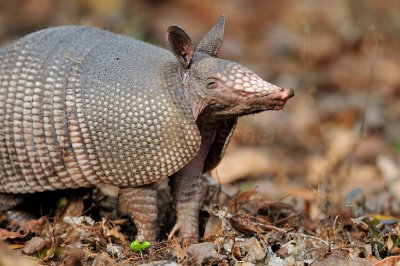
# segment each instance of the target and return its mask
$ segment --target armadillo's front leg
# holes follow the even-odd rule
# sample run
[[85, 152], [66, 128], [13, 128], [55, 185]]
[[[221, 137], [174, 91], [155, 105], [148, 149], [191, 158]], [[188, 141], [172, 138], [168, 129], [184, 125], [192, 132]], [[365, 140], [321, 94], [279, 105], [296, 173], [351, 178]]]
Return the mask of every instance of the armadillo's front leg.
[[202, 182], [201, 177], [203, 170], [205, 160], [209, 151], [210, 146], [215, 137], [215, 129], [213, 125], [200, 127], [202, 141], [200, 149], [194, 158], [184, 167], [170, 178], [171, 191], [176, 205], [177, 219], [176, 223], [169, 236], [170, 238], [179, 230], [179, 236], [189, 242], [197, 242], [199, 235], [199, 213], [202, 201]]
[[202, 185], [202, 181], [200, 177], [200, 173], [191, 173], [188, 171], [182, 171], [171, 177], [171, 183], [172, 193], [176, 207], [177, 220], [170, 234], [170, 238], [179, 230], [179, 237], [184, 239], [189, 242], [197, 242], [199, 235], [199, 213], [201, 205]]
[[119, 211], [123, 214], [131, 216], [137, 228], [138, 232], [136, 238], [139, 242], [148, 241], [153, 243], [157, 240], [158, 232], [157, 216], [158, 212], [157, 207], [157, 190], [151, 185], [146, 186], [133, 188], [122, 188], [119, 193]]

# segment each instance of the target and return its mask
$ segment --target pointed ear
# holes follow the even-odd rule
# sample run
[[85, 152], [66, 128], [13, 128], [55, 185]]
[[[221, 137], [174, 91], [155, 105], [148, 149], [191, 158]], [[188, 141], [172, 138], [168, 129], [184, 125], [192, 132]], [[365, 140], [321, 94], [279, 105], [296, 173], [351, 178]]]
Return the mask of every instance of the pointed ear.
[[225, 22], [225, 18], [223, 15], [218, 21], [216, 25], [207, 33], [199, 44], [196, 51], [200, 52], [204, 52], [210, 55], [210, 56], [217, 57], [219, 51], [222, 45], [224, 32]]
[[178, 60], [184, 67], [188, 68], [191, 62], [193, 56], [194, 50], [192, 42], [190, 38], [183, 29], [176, 26], [172, 26], [168, 28], [166, 36], [168, 46], [170, 51], [175, 55]]

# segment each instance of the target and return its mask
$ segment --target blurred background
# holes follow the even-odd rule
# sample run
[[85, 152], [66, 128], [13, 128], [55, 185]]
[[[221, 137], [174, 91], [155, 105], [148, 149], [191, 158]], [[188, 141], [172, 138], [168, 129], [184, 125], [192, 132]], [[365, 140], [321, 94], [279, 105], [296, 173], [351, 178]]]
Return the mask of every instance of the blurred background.
[[246, 1], [232, 0], [206, 1], [186, 0], [68, 0], [22, 0], [14, 1], [0, 0], [0, 43], [4, 43], [31, 32], [48, 27], [65, 24], [80, 24], [91, 25], [144, 40], [165, 47], [165, 31], [169, 25], [178, 25], [185, 29], [196, 44], [223, 13], [226, 17], [225, 38], [220, 57], [238, 62], [253, 70], [266, 80], [279, 86], [293, 88], [296, 94], [281, 112], [272, 111], [241, 118], [223, 162], [212, 174], [220, 182], [226, 184], [234, 193], [255, 187], [266, 198], [288, 201], [315, 218], [330, 217], [332, 212], [351, 204], [375, 213], [399, 214], [400, 176], [400, 105], [398, 100], [400, 95], [400, 15], [400, 2], [396, 0], [325, 0], [252, 0]]

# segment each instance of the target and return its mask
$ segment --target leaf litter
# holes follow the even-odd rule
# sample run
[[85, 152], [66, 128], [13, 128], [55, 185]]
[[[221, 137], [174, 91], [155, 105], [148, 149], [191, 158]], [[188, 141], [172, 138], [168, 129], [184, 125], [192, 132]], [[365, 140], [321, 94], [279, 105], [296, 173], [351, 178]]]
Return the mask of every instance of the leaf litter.
[[[382, 1], [266, 1], [260, 0], [243, 3], [222, 0], [215, 5], [194, 1], [111, 1], [81, 1], [74, 3], [43, 0], [39, 6], [26, 1], [0, 4], [0, 37], [2, 41], [16, 38], [18, 34], [48, 25], [65, 24], [84, 19], [97, 26], [136, 35], [157, 38], [165, 29], [165, 22], [177, 20], [176, 13], [184, 11], [188, 16], [179, 16], [179, 23], [193, 29], [202, 28], [197, 25], [211, 25], [219, 15], [225, 13], [228, 19], [227, 32], [222, 51], [224, 57], [241, 61], [270, 81], [296, 90], [296, 95], [280, 113], [268, 112], [240, 119], [238, 126], [221, 164], [206, 181], [208, 191], [200, 217], [202, 237], [199, 244], [184, 247], [179, 239], [166, 240], [166, 234], [173, 224], [174, 214], [170, 212], [171, 201], [164, 190], [160, 192], [163, 203], [161, 241], [154, 244], [154, 251], [133, 252], [130, 248], [135, 231], [130, 221], [115, 216], [111, 191], [98, 197], [102, 198], [101, 204], [91, 203], [88, 196], [59, 199], [58, 209], [24, 224], [10, 224], [0, 215], [0, 265], [191, 265], [198, 264], [223, 265], [397, 265], [400, 259], [400, 231], [399, 227], [400, 207], [400, 110], [398, 102], [400, 88], [399, 17], [399, 2], [386, 0]], [[163, 43], [160, 37], [155, 43]]]

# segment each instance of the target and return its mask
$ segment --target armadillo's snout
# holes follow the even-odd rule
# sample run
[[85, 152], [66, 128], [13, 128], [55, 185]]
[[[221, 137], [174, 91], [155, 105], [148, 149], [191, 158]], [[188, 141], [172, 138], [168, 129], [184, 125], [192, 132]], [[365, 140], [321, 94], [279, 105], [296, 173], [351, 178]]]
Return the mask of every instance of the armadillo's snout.
[[246, 101], [248, 101], [250, 106], [254, 107], [254, 110], [258, 108], [265, 110], [279, 110], [283, 108], [287, 100], [294, 96], [294, 92], [293, 89], [280, 87], [264, 80], [250, 70], [236, 63], [229, 62], [223, 70], [217, 74], [216, 78], [219, 82], [211, 82], [209, 88], [223, 88], [233, 92], [239, 95]]
[[280, 88], [276, 86], [276, 91], [269, 96], [271, 97], [266, 97], [270, 99], [266, 102], [272, 105], [272, 108], [271, 109], [277, 110], [281, 110], [284, 106], [289, 98], [293, 97], [294, 96], [294, 92], [293, 89], [287, 88]]
[[294, 92], [293, 89], [287, 88], [282, 88], [282, 91], [280, 95], [280, 99], [284, 101], [286, 101], [290, 98], [294, 96]]

